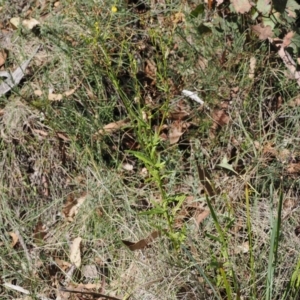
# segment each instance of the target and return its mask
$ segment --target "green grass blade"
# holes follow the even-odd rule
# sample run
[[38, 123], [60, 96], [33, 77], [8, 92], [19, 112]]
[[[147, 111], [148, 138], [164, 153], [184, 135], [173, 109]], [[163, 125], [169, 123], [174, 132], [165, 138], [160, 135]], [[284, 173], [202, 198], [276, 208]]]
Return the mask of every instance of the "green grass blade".
[[[266, 300], [272, 300], [273, 298], [273, 282], [275, 270], [276, 269], [278, 252], [279, 239], [281, 224], [281, 217], [283, 198], [283, 194], [281, 190], [279, 201], [277, 217], [274, 221], [271, 217], [272, 221], [272, 225], [271, 223], [272, 229], [271, 234], [270, 249], [268, 263], [268, 268], [266, 286]], [[273, 202], [273, 185], [271, 185], [270, 190], [271, 199]], [[272, 214], [272, 209], [271, 212]]]

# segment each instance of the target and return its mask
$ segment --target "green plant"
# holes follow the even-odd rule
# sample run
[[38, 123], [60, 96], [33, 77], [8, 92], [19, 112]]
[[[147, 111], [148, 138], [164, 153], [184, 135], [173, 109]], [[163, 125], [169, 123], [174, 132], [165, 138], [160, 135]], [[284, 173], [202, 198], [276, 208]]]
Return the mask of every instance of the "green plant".
[[[266, 300], [274, 299], [273, 292], [273, 287], [274, 283], [273, 281], [278, 261], [277, 262], [278, 254], [279, 244], [281, 228], [282, 209], [283, 199], [283, 194], [281, 190], [280, 194], [277, 213], [277, 217], [275, 219], [271, 216], [271, 233], [270, 246], [268, 264], [268, 268], [266, 282]], [[273, 194], [274, 188], [271, 184], [270, 189], [270, 198], [272, 202], [272, 206], [271, 206], [273, 209]], [[273, 210], [271, 208], [271, 214]]]
[[165, 221], [167, 225], [167, 230], [162, 229], [172, 242], [175, 249], [179, 249], [180, 245], [185, 241], [186, 235], [184, 226], [179, 230], [174, 230], [174, 224], [175, 218], [183, 203], [186, 197], [185, 195], [171, 195], [166, 189], [164, 184], [164, 180], [168, 178], [169, 174], [165, 170], [165, 162], [161, 161], [161, 157], [157, 149], [157, 148], [160, 143], [160, 137], [156, 132], [151, 136], [148, 135], [148, 143], [145, 148], [144, 152], [132, 151], [128, 151], [141, 161], [145, 166], [149, 172], [149, 176], [148, 181], [152, 181], [158, 189], [161, 198], [159, 202], [152, 201], [153, 208], [145, 212], [142, 212], [141, 215], [157, 215], [162, 216]]
[[[217, 282], [218, 286], [224, 286], [226, 291], [227, 299], [233, 299], [233, 292], [239, 294], [239, 285], [232, 265], [230, 260], [230, 256], [228, 250], [229, 249], [228, 242], [228, 234], [226, 231], [226, 225], [224, 230], [219, 221], [210, 199], [209, 196], [206, 196], [206, 200], [218, 234], [218, 236], [210, 236], [220, 243], [221, 247], [221, 262], [216, 258], [213, 259], [213, 264], [214, 268], [218, 271], [218, 275]], [[229, 279], [233, 281], [234, 290], [232, 290], [232, 284]]]

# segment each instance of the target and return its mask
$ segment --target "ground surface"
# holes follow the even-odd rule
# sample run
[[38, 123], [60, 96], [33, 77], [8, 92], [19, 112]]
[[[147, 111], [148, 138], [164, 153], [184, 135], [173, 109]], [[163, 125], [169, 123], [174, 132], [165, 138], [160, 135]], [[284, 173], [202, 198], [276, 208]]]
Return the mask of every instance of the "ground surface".
[[297, 299], [299, 232], [300, 114], [299, 86], [270, 39], [262, 38], [247, 26], [258, 22], [245, 14], [234, 14], [226, 1], [213, 2], [152, 0], [148, 1], [31, 1], [0, 1], [0, 55], [1, 71], [14, 71], [33, 55], [19, 83], [0, 97], [0, 222], [1, 226], [0, 253], [1, 299], [255, 299]]

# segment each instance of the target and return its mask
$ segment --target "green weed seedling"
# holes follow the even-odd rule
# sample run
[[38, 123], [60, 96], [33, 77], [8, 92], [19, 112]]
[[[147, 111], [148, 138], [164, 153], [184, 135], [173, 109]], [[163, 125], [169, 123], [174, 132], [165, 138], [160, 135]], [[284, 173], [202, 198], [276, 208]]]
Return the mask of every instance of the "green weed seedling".
[[128, 151], [128, 153], [132, 154], [144, 164], [148, 171], [150, 176], [148, 180], [154, 183], [158, 189], [162, 200], [158, 203], [156, 202], [152, 202], [153, 208], [148, 211], [140, 213], [143, 215], [155, 215], [162, 216], [167, 225], [167, 231], [163, 230], [170, 239], [175, 249], [179, 249], [181, 244], [184, 242], [186, 236], [184, 227], [178, 231], [174, 229], [174, 223], [177, 212], [179, 211], [186, 197], [185, 195], [171, 195], [166, 191], [163, 180], [167, 177], [165, 170], [165, 162], [162, 162], [160, 154], [157, 151], [157, 147], [160, 142], [160, 138], [157, 133], [153, 133], [152, 140], [151, 139], [146, 147], [147, 154], [139, 151]]

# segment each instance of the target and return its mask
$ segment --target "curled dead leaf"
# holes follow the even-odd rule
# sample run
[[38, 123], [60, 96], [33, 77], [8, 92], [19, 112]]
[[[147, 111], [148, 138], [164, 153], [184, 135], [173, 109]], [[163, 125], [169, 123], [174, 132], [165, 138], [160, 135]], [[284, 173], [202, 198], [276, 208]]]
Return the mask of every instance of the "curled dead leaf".
[[79, 210], [79, 209], [86, 199], [87, 195], [85, 195], [77, 199], [76, 204], [70, 209], [69, 213], [69, 217], [72, 217], [78, 214]]
[[9, 232], [9, 236], [10, 235], [12, 239], [11, 246], [12, 248], [17, 244], [19, 239], [17, 234], [13, 232]]
[[160, 232], [158, 231], [153, 231], [148, 237], [137, 242], [136, 243], [124, 240], [121, 241], [132, 251], [139, 250], [140, 250], [146, 247], [151, 243], [158, 237], [160, 236]]
[[182, 136], [184, 132], [183, 127], [183, 122], [179, 121], [175, 121], [170, 125], [169, 134], [169, 141], [171, 145], [176, 144], [179, 140], [181, 136]]
[[127, 125], [129, 121], [128, 119], [124, 119], [119, 121], [110, 123], [104, 126], [103, 129], [99, 130], [95, 135], [102, 135], [106, 133], [112, 133], [120, 129], [126, 125]]
[[80, 208], [86, 199], [87, 198], [87, 194], [85, 192], [83, 195], [76, 200], [75, 200], [73, 195], [72, 194], [67, 197], [67, 200], [65, 206], [63, 210], [63, 214], [67, 217], [69, 221], [73, 221], [73, 217], [77, 215], [79, 211]]

